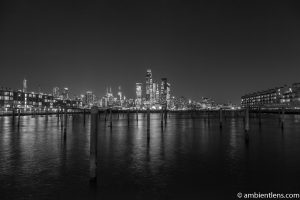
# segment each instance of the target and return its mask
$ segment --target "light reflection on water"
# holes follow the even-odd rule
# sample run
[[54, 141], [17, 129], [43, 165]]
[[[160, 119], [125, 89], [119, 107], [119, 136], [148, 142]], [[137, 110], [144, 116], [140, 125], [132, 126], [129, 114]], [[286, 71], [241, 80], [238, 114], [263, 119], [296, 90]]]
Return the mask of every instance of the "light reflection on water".
[[[105, 123], [102, 115], [99, 124], [98, 158], [99, 174], [98, 194], [105, 199], [113, 199], [121, 196], [133, 199], [181, 199], [189, 197], [211, 199], [221, 198], [226, 199], [234, 199], [237, 192], [299, 192], [300, 164], [300, 132], [300, 119], [298, 115], [290, 115], [285, 117], [285, 130], [281, 131], [277, 115], [263, 115], [262, 126], [259, 127], [257, 119], [251, 118], [249, 144], [245, 143], [245, 135], [243, 129], [243, 120], [239, 118], [226, 118], [223, 122], [223, 127], [220, 131], [217, 117], [207, 120], [199, 115], [193, 119], [189, 115], [179, 114], [171, 114], [166, 125], [161, 130], [160, 114], [151, 114], [151, 124], [150, 139], [147, 140], [146, 117], [140, 113], [138, 122], [132, 114], [129, 126], [125, 115], [113, 116], [113, 128], [108, 127], [109, 123]], [[61, 126], [61, 120], [55, 116], [41, 117], [22, 116], [19, 127], [17, 117], [13, 123], [11, 117], [0, 117], [0, 175], [1, 183], [0, 190], [4, 199], [63, 199], [71, 197], [80, 199], [89, 197], [91, 192], [88, 186], [89, 174], [89, 142], [90, 118], [88, 115], [84, 126], [83, 121], [83, 116], [75, 115], [68, 118], [67, 141], [63, 141], [63, 130]]]

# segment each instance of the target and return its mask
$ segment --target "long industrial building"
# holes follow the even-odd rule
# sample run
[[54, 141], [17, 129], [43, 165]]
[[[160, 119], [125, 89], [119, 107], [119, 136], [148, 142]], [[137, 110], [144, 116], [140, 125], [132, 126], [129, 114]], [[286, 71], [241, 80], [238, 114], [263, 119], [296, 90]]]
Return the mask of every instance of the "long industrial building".
[[283, 107], [296, 108], [300, 107], [300, 83], [295, 83], [290, 86], [285, 85], [280, 87], [276, 87], [274, 88], [261, 91], [259, 91], [247, 94], [241, 97], [241, 104], [242, 108], [250, 107], [251, 109], [266, 108], [278, 108]]

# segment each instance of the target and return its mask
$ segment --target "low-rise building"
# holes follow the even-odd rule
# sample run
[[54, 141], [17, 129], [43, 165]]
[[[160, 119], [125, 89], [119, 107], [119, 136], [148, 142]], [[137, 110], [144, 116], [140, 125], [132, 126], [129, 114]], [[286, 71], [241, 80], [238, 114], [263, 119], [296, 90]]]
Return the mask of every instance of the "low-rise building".
[[257, 109], [260, 107], [278, 108], [283, 106], [288, 107], [296, 107], [300, 105], [300, 83], [295, 83], [290, 86], [285, 85], [280, 87], [276, 87], [274, 88], [261, 91], [259, 91], [247, 94], [241, 97], [241, 104], [242, 108], [249, 107], [253, 109]]

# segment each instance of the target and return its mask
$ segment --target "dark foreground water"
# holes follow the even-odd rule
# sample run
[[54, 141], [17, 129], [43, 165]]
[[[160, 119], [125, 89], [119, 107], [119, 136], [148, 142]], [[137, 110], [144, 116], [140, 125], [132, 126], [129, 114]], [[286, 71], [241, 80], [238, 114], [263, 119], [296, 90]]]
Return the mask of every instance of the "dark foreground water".
[[300, 193], [300, 116], [294, 115], [286, 116], [285, 130], [281, 131], [277, 115], [263, 115], [262, 127], [259, 128], [257, 119], [251, 119], [249, 138], [249, 143], [245, 143], [245, 136], [242, 118], [227, 118], [224, 122], [223, 129], [219, 130], [219, 123], [217, 117], [209, 121], [199, 116], [195, 119], [191, 119], [189, 115], [173, 114], [168, 118], [168, 122], [165, 128], [161, 131], [159, 114], [151, 114], [151, 124], [150, 141], [147, 140], [146, 119], [140, 113], [138, 124], [133, 115], [128, 127], [126, 118], [121, 115], [119, 120], [114, 114], [113, 126], [112, 130], [104, 124], [103, 118], [99, 123], [98, 186], [96, 190], [89, 188], [89, 140], [90, 118], [88, 117], [84, 127], [82, 115], [69, 116], [68, 123], [67, 140], [64, 144], [60, 123], [55, 116], [41, 117], [22, 116], [19, 129], [16, 118], [14, 127], [11, 117], [0, 117], [0, 199], [129, 199], [237, 199], [236, 194], [240, 192], [247, 192]]

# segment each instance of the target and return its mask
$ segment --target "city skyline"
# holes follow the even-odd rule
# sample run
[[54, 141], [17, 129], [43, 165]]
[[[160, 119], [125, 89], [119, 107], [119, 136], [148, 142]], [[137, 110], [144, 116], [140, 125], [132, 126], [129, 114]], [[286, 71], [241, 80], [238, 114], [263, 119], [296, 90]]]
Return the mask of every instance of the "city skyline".
[[298, 10], [299, 6], [290, 2], [279, 3], [275, 2], [230, 2], [218, 3], [204, 2], [195, 4], [177, 1], [140, 2], [94, 3], [73, 2], [72, 4], [54, 1], [33, 3], [22, 1], [17, 3], [7, 2], [1, 4], [0, 59], [1, 72], [0, 77], [0, 85], [19, 88], [20, 82], [24, 77], [32, 83], [30, 87], [37, 91], [39, 87], [50, 92], [53, 86], [72, 87], [75, 94], [84, 93], [87, 89], [98, 92], [97, 95], [102, 96], [105, 92], [105, 85], [110, 85], [115, 89], [121, 84], [124, 92], [133, 98], [135, 91], [135, 83], [131, 77], [137, 77], [150, 67], [159, 77], [167, 77], [171, 80], [175, 89], [173, 93], [177, 96], [181, 95], [196, 100], [202, 97], [211, 97], [220, 102], [227, 102], [240, 103], [241, 95], [264, 88], [270, 88], [277, 85], [290, 84], [299, 81], [298, 75], [300, 62], [297, 56], [300, 52], [300, 41], [298, 37], [300, 31]]
[[212, 98], [202, 97], [199, 101], [180, 96], [175, 96], [171, 94], [172, 88], [168, 78], [161, 78], [160, 82], [156, 79], [154, 77], [151, 69], [147, 69], [146, 72], [144, 83], [136, 83], [135, 88], [136, 92], [135, 97], [129, 97], [124, 94], [121, 86], [118, 86], [118, 90], [114, 93], [111, 87], [106, 86], [106, 92], [104, 96], [97, 96], [93, 91], [88, 90], [83, 94], [72, 94], [70, 87], [53, 87], [52, 92], [43, 91], [39, 86], [39, 91], [33, 91], [28, 88], [28, 80], [24, 78], [23, 80], [22, 89], [14, 89], [2, 86], [0, 89], [0, 109], [6, 112], [16, 109], [20, 109], [26, 112], [37, 109], [38, 110], [56, 110], [66, 106], [72, 108], [77, 108], [81, 109], [86, 108], [90, 109], [91, 107], [96, 106], [99, 108], [106, 109], [110, 108], [118, 110], [128, 109], [141, 110], [151, 109], [152, 110], [159, 110], [163, 109], [170, 110], [180, 110], [203, 109], [218, 109], [222, 108], [231, 109], [237, 109], [238, 106], [231, 103], [225, 104], [217, 104]]

